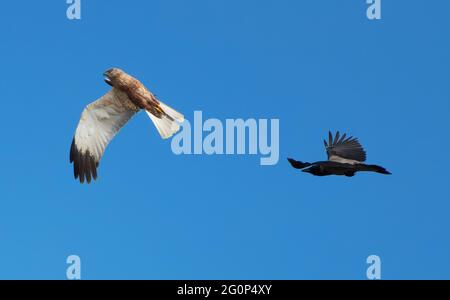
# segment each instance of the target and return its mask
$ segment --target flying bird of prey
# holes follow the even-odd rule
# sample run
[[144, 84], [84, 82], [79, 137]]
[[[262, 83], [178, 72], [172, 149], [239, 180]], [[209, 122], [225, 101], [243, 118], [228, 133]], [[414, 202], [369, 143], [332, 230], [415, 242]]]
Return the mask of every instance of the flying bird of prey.
[[104, 73], [106, 83], [113, 87], [112, 89], [96, 101], [86, 106], [81, 115], [72, 143], [70, 151], [70, 162], [74, 164], [74, 176], [82, 183], [86, 182], [90, 183], [92, 179], [97, 180], [97, 169], [101, 158], [108, 144], [125, 124], [139, 111], [144, 110], [153, 122], [162, 138], [166, 139], [170, 137], [180, 129], [179, 123], [184, 121], [183, 115], [161, 102], [139, 81], [118, 68], [112, 68]]
[[350, 177], [354, 176], [357, 171], [367, 171], [390, 175], [391, 173], [381, 166], [365, 164], [366, 158], [366, 153], [357, 138], [350, 137], [346, 139], [346, 134], [341, 136], [338, 130], [333, 140], [333, 136], [330, 131], [328, 143], [325, 139], [324, 143], [329, 161], [320, 161], [313, 163], [303, 162], [288, 158], [288, 160], [292, 166], [297, 169], [302, 169], [302, 171], [318, 176], [337, 175], [344, 175]]

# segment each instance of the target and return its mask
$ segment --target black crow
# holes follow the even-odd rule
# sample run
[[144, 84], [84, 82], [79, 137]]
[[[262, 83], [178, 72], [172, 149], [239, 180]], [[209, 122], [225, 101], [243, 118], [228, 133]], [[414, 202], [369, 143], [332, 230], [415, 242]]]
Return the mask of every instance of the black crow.
[[370, 171], [390, 175], [391, 173], [381, 166], [363, 164], [366, 160], [366, 153], [357, 139], [352, 137], [346, 138], [346, 133], [341, 137], [338, 130], [333, 141], [333, 136], [331, 132], [329, 132], [329, 141], [324, 140], [324, 144], [328, 155], [328, 161], [320, 161], [312, 163], [303, 162], [288, 158], [288, 160], [292, 166], [297, 169], [302, 169], [303, 172], [307, 172], [317, 176], [338, 175], [344, 175], [350, 177], [354, 176], [357, 171]]

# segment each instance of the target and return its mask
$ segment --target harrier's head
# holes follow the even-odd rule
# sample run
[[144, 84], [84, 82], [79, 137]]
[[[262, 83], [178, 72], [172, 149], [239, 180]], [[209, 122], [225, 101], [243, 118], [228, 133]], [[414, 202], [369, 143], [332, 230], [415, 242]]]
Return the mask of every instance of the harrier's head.
[[118, 82], [119, 81], [121, 76], [127, 73], [118, 68], [112, 68], [108, 70], [103, 74], [105, 77], [105, 79], [104, 79], [106, 83], [112, 86], [115, 86]]

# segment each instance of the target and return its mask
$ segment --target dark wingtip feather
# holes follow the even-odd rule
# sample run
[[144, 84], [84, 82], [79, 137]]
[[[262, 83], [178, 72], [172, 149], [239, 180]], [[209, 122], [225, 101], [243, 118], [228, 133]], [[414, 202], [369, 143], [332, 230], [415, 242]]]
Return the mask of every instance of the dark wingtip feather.
[[340, 134], [340, 133], [341, 132], [337, 131], [334, 139], [334, 144], [337, 144], [338, 140], [339, 142]]
[[346, 134], [345, 132], [337, 143], [341, 144], [345, 139], [346, 135]]
[[89, 151], [86, 151], [85, 156], [85, 161], [86, 173], [85, 171], [86, 176], [86, 180], [89, 185], [91, 181], [92, 164], [91, 166], [91, 164], [92, 158]]
[[80, 156], [79, 173], [79, 177], [80, 183], [84, 183], [85, 177], [85, 169], [84, 156], [82, 153]]
[[91, 155], [91, 168], [92, 176], [94, 180], [94, 182], [97, 178], [97, 165], [93, 157]]
[[75, 139], [73, 139], [70, 152], [70, 162], [74, 164], [74, 178], [77, 179], [82, 183], [87, 182], [88, 184], [93, 180], [97, 180], [97, 169], [99, 164], [91, 153], [87, 150], [84, 154], [77, 148], [76, 144]]
[[74, 163], [74, 178], [77, 179], [78, 179], [79, 175], [79, 164], [78, 160], [75, 160]]
[[71, 146], [70, 155], [70, 163], [73, 163], [74, 167], [74, 178], [77, 179], [78, 179], [79, 175], [79, 162], [80, 160], [79, 153], [76, 147], [75, 142], [75, 138], [73, 138]]
[[74, 137], [71, 144], [70, 155], [70, 163], [72, 163], [74, 161], [75, 157], [75, 139]]

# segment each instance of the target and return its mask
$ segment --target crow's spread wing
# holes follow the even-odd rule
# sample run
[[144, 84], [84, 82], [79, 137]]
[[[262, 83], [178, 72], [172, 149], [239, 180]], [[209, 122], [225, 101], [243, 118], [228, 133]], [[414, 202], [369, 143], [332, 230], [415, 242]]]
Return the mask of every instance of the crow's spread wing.
[[366, 153], [357, 138], [350, 137], [346, 139], [346, 134], [341, 136], [338, 130], [333, 140], [333, 136], [331, 132], [329, 132], [329, 141], [324, 140], [324, 144], [328, 155], [328, 160], [336, 162], [355, 164], [356, 163], [363, 163], [366, 159]]
[[89, 184], [92, 178], [97, 179], [97, 169], [100, 160], [108, 144], [118, 132], [139, 109], [128, 103], [129, 100], [126, 94], [114, 88], [96, 101], [88, 105], [83, 111], [72, 142], [70, 153], [70, 162], [74, 164], [74, 177], [79, 179], [82, 184], [86, 180]]

